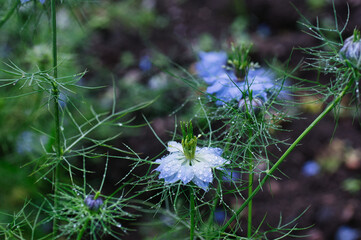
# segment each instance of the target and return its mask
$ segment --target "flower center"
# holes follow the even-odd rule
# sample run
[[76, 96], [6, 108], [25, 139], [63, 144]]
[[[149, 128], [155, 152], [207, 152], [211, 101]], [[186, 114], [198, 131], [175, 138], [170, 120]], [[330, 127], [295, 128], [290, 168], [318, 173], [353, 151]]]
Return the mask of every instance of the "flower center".
[[357, 42], [360, 41], [361, 37], [361, 34], [359, 30], [355, 29], [354, 28], [353, 38], [353, 42]]
[[237, 80], [240, 82], [244, 81], [245, 78], [247, 74], [248, 69], [251, 63], [249, 55], [252, 45], [243, 45], [235, 47], [232, 43], [231, 49], [232, 51], [230, 58], [228, 62], [234, 69]]
[[190, 121], [189, 123], [181, 122], [181, 128], [183, 136], [181, 144], [182, 144], [183, 151], [185, 156], [188, 161], [189, 159], [189, 165], [192, 165], [192, 160], [194, 159], [195, 155], [196, 148], [197, 144], [197, 136], [196, 138], [193, 134], [193, 129], [192, 124]]

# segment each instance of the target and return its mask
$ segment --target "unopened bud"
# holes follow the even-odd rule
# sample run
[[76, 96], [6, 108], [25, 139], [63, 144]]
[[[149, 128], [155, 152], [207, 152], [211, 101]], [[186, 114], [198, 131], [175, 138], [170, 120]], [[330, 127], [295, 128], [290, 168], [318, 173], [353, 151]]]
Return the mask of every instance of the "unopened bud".
[[95, 198], [95, 195], [91, 194], [86, 197], [84, 201], [86, 205], [90, 210], [97, 211], [103, 203], [103, 201], [101, 197], [99, 197]]
[[264, 102], [259, 98], [253, 98], [251, 102], [248, 96], [247, 98], [242, 98], [239, 102], [238, 106], [241, 111], [244, 112], [254, 113], [256, 116], [261, 113], [261, 111], [263, 108]]
[[355, 29], [353, 35], [346, 39], [342, 48], [340, 51], [340, 53], [344, 58], [348, 59], [351, 63], [355, 64], [357, 68], [361, 67], [361, 36], [360, 31], [359, 31]]

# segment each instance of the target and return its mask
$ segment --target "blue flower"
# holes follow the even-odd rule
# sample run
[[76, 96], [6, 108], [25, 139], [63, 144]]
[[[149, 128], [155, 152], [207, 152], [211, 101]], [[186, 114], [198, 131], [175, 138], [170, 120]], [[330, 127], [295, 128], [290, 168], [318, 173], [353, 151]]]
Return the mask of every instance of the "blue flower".
[[354, 35], [346, 39], [342, 48], [340, 51], [341, 55], [347, 59], [348, 59], [358, 67], [361, 67], [361, 39], [360, 34], [356, 29]]
[[318, 163], [314, 161], [309, 161], [305, 163], [302, 169], [302, 173], [306, 176], [313, 176], [317, 175], [320, 171], [320, 167]]
[[[28, 2], [31, 0], [21, 0], [22, 5], [23, 4]], [[45, 0], [39, 0], [40, 3], [43, 4], [45, 3]]]
[[174, 141], [168, 142], [168, 146], [167, 150], [171, 153], [170, 154], [160, 159], [156, 159], [156, 163], [161, 164], [154, 170], [160, 172], [159, 178], [163, 178], [166, 183], [174, 183], [180, 180], [185, 184], [187, 184], [191, 181], [204, 190], [207, 191], [209, 183], [213, 182], [213, 176], [212, 169], [214, 168], [221, 169], [221, 166], [228, 163], [228, 161], [221, 157], [223, 151], [219, 148], [215, 148], [207, 147], [201, 148], [197, 147], [195, 151], [194, 158], [189, 160], [185, 155], [183, 149], [182, 144]]
[[195, 64], [195, 67], [198, 74], [201, 78], [214, 77], [222, 74], [225, 72], [224, 65], [226, 64], [227, 60], [227, 54], [224, 52], [200, 52], [199, 55], [200, 61]]
[[346, 226], [340, 226], [336, 233], [335, 240], [357, 240], [360, 236], [360, 231], [356, 229]]
[[145, 55], [146, 56], [142, 56], [139, 62], [139, 67], [142, 71], [146, 72], [150, 70], [151, 70], [152, 66], [152, 64], [150, 60], [149, 56]]
[[216, 101], [216, 105], [224, 105], [225, 102], [229, 102], [235, 99], [238, 101], [247, 96], [252, 92], [252, 98], [261, 98], [265, 103], [273, 93], [280, 90], [280, 86], [277, 86], [274, 81], [275, 77], [270, 71], [262, 68], [256, 69], [249, 69], [244, 80], [240, 81], [237, 78], [234, 72], [224, 67], [227, 62], [227, 56], [225, 52], [212, 52], [208, 53], [202, 52], [198, 55], [200, 56], [200, 61], [196, 63], [196, 69], [198, 74], [209, 86], [206, 92], [210, 94], [214, 94], [220, 100]]

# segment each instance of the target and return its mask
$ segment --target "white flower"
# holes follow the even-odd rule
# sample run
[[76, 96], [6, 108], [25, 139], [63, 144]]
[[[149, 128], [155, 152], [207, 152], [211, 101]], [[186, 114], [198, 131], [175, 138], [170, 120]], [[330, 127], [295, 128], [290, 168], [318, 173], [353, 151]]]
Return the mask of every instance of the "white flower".
[[192, 181], [197, 185], [206, 191], [207, 191], [209, 183], [213, 182], [213, 177], [212, 168], [222, 169], [220, 167], [230, 162], [221, 157], [223, 150], [219, 148], [213, 148], [207, 147], [201, 148], [197, 147], [193, 159], [188, 159], [185, 155], [181, 144], [174, 141], [168, 143], [168, 150], [170, 154], [160, 159], [155, 162], [161, 164], [154, 170], [160, 172], [159, 178], [164, 178], [166, 183], [173, 183], [181, 180], [183, 184], [187, 184]]

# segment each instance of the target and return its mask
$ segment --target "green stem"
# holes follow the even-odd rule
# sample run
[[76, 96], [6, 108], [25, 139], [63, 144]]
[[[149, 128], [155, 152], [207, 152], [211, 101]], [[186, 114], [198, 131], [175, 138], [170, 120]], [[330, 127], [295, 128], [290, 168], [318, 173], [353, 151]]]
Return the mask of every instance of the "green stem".
[[0, 28], [7, 22], [15, 11], [18, 6], [20, 2], [19, 0], [15, 0], [13, 5], [9, 11], [7, 12], [5, 16], [4, 15], [0, 21]]
[[56, 9], [55, 0], [51, 0], [51, 9], [52, 27], [52, 51], [53, 63], [54, 77], [56, 80], [58, 76], [57, 69], [57, 28], [56, 13]]
[[289, 147], [285, 152], [273, 166], [268, 172], [267, 174], [261, 181], [251, 194], [236, 212], [227, 222], [221, 229], [221, 231], [225, 231], [227, 228], [237, 217], [244, 209], [258, 192], [259, 192], [262, 187], [273, 173], [277, 170], [279, 166], [292, 151], [303, 138], [326, 116], [341, 100], [353, 83], [354, 82], [354, 78], [348, 81], [348, 83], [338, 97], [334, 99], [331, 103], [302, 133]]
[[191, 220], [190, 225], [191, 223], [190, 234], [190, 240], [192, 240], [194, 239], [195, 223], [195, 205], [194, 192], [192, 188], [190, 188], [190, 214]]
[[[57, 39], [56, 16], [56, 9], [55, 0], [51, 0], [51, 8], [52, 30], [52, 51], [53, 63], [54, 79], [55, 79], [52, 83], [52, 88], [53, 86], [52, 92], [54, 100], [54, 109], [55, 131], [55, 138], [56, 152], [57, 160], [55, 168], [54, 179], [54, 208], [57, 209], [58, 207], [58, 200], [57, 195], [58, 197], [59, 183], [59, 167], [58, 165], [61, 159], [62, 152], [61, 148], [60, 133], [60, 120], [59, 97], [59, 90], [56, 81], [58, 76], [57, 69]], [[57, 225], [57, 221], [56, 216], [53, 221], [53, 237], [55, 240], [57, 233], [58, 229]]]
[[[252, 196], [253, 188], [253, 181], [254, 177], [253, 166], [253, 159], [252, 152], [250, 149], [249, 154], [249, 173], [248, 192], [248, 197]], [[247, 237], [250, 238], [252, 234], [252, 198], [249, 202], [248, 207], [248, 214], [247, 231]], [[249, 138], [253, 137], [252, 136], [252, 131], [250, 131], [249, 134]]]
[[88, 225], [88, 224], [90, 220], [88, 217], [84, 224], [82, 228], [78, 234], [77, 239], [77, 240], [81, 240], [86, 229], [87, 229]]

